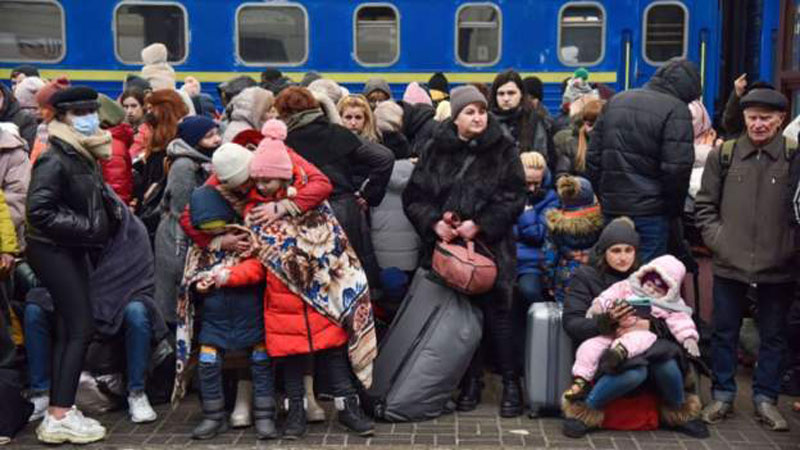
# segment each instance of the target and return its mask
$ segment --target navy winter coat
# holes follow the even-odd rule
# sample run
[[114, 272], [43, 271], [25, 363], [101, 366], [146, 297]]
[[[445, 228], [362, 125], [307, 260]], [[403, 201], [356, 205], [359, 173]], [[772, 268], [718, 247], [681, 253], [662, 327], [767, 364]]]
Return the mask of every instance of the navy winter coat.
[[251, 286], [231, 288], [227, 287], [216, 289], [203, 296], [200, 333], [197, 340], [200, 344], [228, 350], [249, 348], [257, 344], [265, 342], [262, 299], [263, 295], [263, 287]]
[[514, 231], [517, 237], [517, 276], [531, 273], [542, 274], [542, 267], [545, 260], [545, 243], [547, 235], [546, 213], [551, 209], [561, 207], [558, 197], [552, 186], [552, 177], [549, 170], [545, 170], [545, 176], [541, 187], [546, 191], [543, 198], [533, 205], [530, 200], [526, 204], [524, 212], [519, 217]]

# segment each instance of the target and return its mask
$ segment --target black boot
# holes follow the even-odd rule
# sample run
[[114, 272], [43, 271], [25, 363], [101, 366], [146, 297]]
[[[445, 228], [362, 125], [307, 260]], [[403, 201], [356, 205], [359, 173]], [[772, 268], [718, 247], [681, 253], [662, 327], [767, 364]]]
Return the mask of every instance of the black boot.
[[456, 402], [456, 409], [459, 411], [466, 412], [474, 410], [481, 401], [481, 392], [483, 388], [483, 383], [480, 377], [475, 377], [467, 375], [463, 380], [460, 392]]
[[283, 439], [290, 440], [296, 440], [301, 438], [306, 434], [307, 428], [307, 423], [304, 398], [297, 398], [295, 399], [287, 399], [288, 407], [288, 412], [283, 430]]
[[519, 376], [510, 373], [503, 375], [502, 382], [503, 389], [501, 398], [500, 411], [500, 416], [505, 418], [516, 417], [523, 413], [524, 405], [520, 383]]
[[226, 415], [224, 398], [210, 400], [202, 400], [202, 407], [204, 415], [203, 420], [193, 429], [192, 436], [193, 439], [204, 440], [211, 439], [220, 434], [228, 431], [228, 423]]
[[275, 423], [276, 411], [275, 400], [271, 397], [255, 397], [253, 403], [254, 423], [258, 439], [274, 439], [278, 437], [278, 434]]
[[370, 436], [374, 434], [374, 422], [368, 418], [363, 411], [359, 403], [357, 395], [351, 395], [347, 397], [339, 397], [335, 398], [336, 407], [338, 411], [338, 422], [351, 431], [355, 432], [360, 436]]

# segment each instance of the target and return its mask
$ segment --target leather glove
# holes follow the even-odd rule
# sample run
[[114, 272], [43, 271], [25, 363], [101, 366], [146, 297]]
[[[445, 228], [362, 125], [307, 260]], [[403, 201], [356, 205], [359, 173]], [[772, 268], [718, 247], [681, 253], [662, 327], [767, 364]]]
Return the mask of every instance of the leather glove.
[[683, 346], [692, 357], [698, 358], [701, 356], [699, 346], [697, 340], [693, 339], [687, 339], [683, 342]]

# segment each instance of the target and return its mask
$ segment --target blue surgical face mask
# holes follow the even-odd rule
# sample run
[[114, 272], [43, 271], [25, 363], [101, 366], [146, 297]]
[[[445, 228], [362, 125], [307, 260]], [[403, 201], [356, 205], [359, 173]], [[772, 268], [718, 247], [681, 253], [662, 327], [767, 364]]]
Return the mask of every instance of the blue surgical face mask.
[[88, 136], [95, 134], [100, 129], [100, 123], [98, 114], [96, 112], [80, 116], [72, 116], [72, 127], [81, 134]]

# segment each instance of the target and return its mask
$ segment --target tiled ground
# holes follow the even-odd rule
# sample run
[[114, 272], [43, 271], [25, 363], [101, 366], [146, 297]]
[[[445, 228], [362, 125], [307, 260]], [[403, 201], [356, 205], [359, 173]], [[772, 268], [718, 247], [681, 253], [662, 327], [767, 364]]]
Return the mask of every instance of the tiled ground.
[[[562, 437], [560, 420], [555, 418], [535, 419], [524, 417], [513, 419], [502, 419], [497, 416], [497, 383], [494, 379], [489, 388], [483, 405], [475, 412], [454, 414], [428, 422], [413, 424], [377, 424], [375, 437], [367, 439], [349, 435], [333, 421], [322, 424], [312, 424], [306, 437], [300, 441], [257, 441], [253, 429], [233, 430], [209, 442], [192, 441], [189, 434], [201, 416], [197, 400], [193, 397], [186, 400], [174, 411], [163, 405], [158, 407], [159, 419], [155, 424], [135, 425], [129, 422], [124, 412], [118, 412], [98, 417], [110, 430], [110, 436], [103, 442], [83, 447], [87, 449], [124, 449], [192, 447], [220, 449], [339, 447], [423, 448], [427, 447], [450, 448], [489, 448], [506, 447], [601, 449], [710, 449], [739, 449], [748, 450], [771, 449], [800, 449], [800, 413], [790, 412], [790, 398], [782, 399], [781, 407], [790, 421], [792, 431], [788, 433], [775, 433], [763, 430], [753, 419], [749, 397], [740, 396], [735, 417], [721, 425], [711, 428], [712, 437], [706, 440], [696, 440], [665, 431], [647, 432], [600, 432], [583, 439], [575, 440]], [[42, 448], [35, 439], [33, 426], [29, 426], [10, 446], [15, 449]], [[743, 394], [749, 389], [748, 373], [739, 378]], [[329, 411], [333, 404], [324, 404]]]

